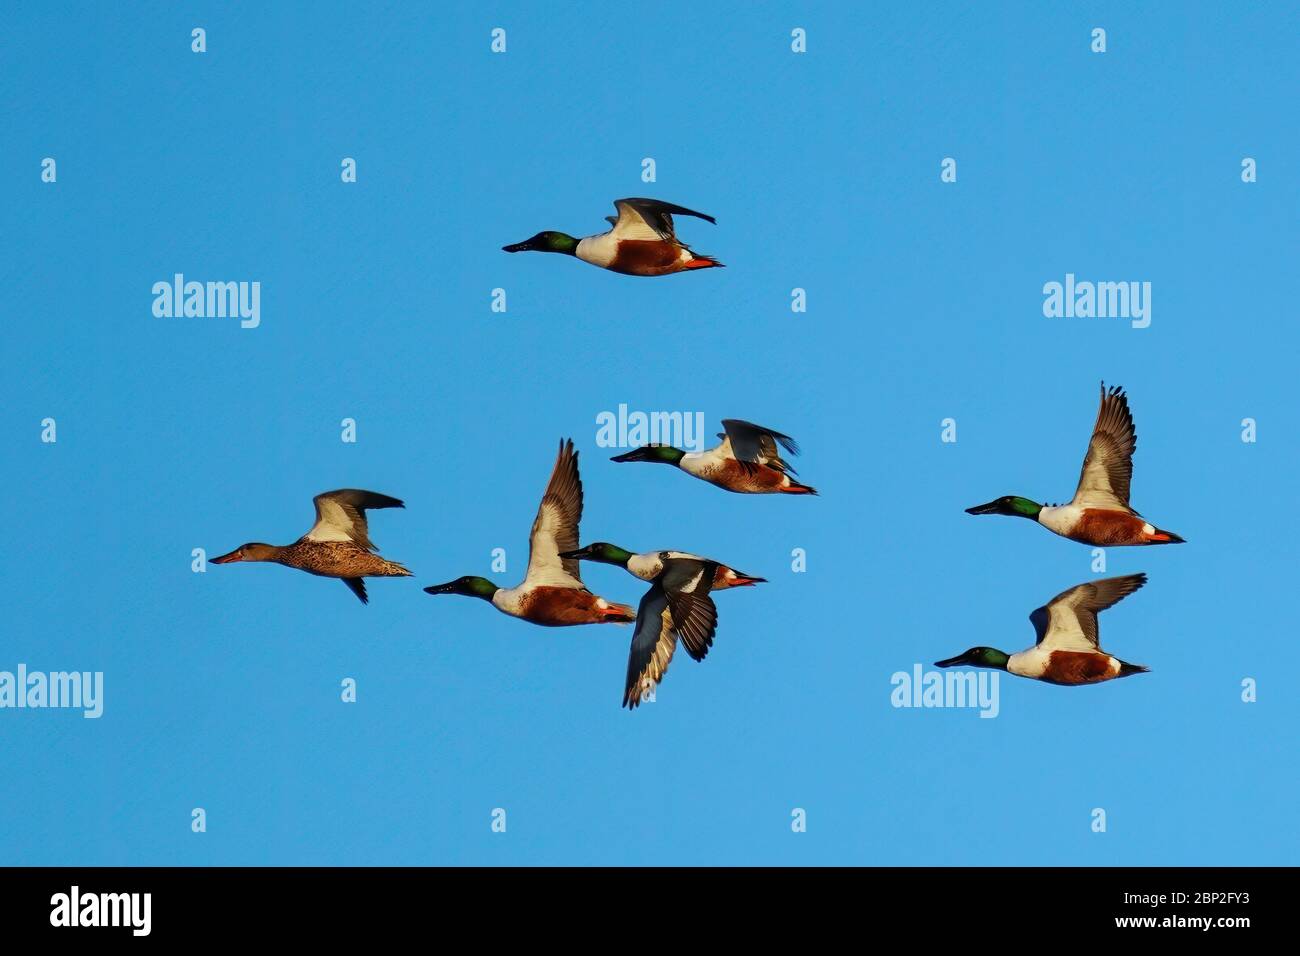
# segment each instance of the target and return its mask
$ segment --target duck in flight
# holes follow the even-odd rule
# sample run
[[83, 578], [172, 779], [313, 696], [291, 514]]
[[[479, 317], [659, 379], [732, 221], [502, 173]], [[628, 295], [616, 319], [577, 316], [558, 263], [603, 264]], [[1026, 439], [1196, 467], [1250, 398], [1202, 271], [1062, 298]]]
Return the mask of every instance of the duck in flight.
[[637, 618], [630, 606], [609, 602], [588, 590], [581, 580], [579, 560], [560, 556], [578, 547], [583, 494], [578, 465], [578, 456], [571, 441], [561, 441], [558, 455], [531, 531], [529, 561], [524, 580], [514, 588], [502, 588], [482, 577], [465, 576], [449, 582], [424, 588], [429, 595], [457, 594], [486, 600], [503, 613], [542, 626], [562, 626], [599, 623], [630, 623]]
[[411, 572], [400, 564], [379, 557], [368, 535], [366, 509], [403, 508], [403, 502], [393, 497], [359, 489], [340, 489], [315, 496], [316, 521], [310, 530], [293, 544], [282, 546], [250, 542], [227, 554], [211, 559], [212, 565], [239, 562], [271, 562], [302, 570], [315, 575], [342, 579], [364, 605], [369, 602], [363, 577], [411, 576]]
[[1096, 683], [1149, 671], [1147, 667], [1125, 662], [1102, 651], [1099, 645], [1098, 614], [1146, 584], [1147, 575], [1140, 573], [1080, 584], [1060, 594], [1029, 615], [1038, 636], [1035, 646], [1010, 655], [990, 647], [974, 647], [955, 657], [935, 663], [939, 668], [966, 665], [1004, 670], [1015, 675], [1066, 686]]
[[687, 452], [668, 445], [650, 444], [613, 457], [614, 462], [653, 462], [670, 464], [693, 476], [732, 492], [754, 494], [817, 494], [815, 489], [792, 478], [797, 471], [781, 458], [778, 446], [793, 456], [799, 454], [798, 444], [788, 435], [741, 420], [723, 419], [724, 432], [718, 434], [721, 444], [700, 452]]
[[562, 553], [561, 558], [596, 561], [623, 567], [636, 577], [652, 583], [639, 604], [629, 655], [622, 706], [634, 710], [648, 692], [662, 681], [680, 639], [692, 659], [702, 662], [711, 647], [716, 630], [717, 612], [709, 592], [762, 583], [765, 579], [741, 573], [717, 561], [678, 551], [659, 551], [637, 554], [611, 544], [599, 542], [581, 549]]
[[1127, 396], [1121, 387], [1113, 387], [1108, 391], [1103, 382], [1099, 410], [1074, 497], [1068, 504], [1057, 506], [1041, 505], [1025, 497], [1007, 496], [965, 510], [972, 515], [997, 514], [1030, 518], [1057, 534], [1075, 541], [1096, 546], [1152, 545], [1185, 542], [1178, 534], [1155, 527], [1129, 506], [1132, 459], [1136, 446], [1136, 436]]
[[669, 203], [643, 198], [626, 198], [615, 201], [617, 217], [606, 217], [612, 227], [606, 232], [579, 239], [562, 232], [543, 231], [526, 240], [502, 247], [507, 252], [539, 251], [572, 255], [583, 261], [611, 271], [634, 276], [659, 276], [685, 271], [723, 266], [717, 259], [696, 253], [676, 237], [672, 215], [692, 216], [715, 224], [715, 219], [711, 216]]

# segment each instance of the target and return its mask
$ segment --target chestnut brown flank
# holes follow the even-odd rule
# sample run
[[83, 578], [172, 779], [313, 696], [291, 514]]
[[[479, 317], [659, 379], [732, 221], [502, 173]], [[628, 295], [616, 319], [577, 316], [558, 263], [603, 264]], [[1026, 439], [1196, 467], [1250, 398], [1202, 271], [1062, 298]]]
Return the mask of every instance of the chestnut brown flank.
[[1111, 660], [1107, 655], [1087, 652], [1055, 651], [1050, 654], [1048, 667], [1040, 679], [1057, 684], [1072, 685], [1085, 684], [1107, 679], [1111, 676]]
[[724, 462], [708, 479], [723, 487], [733, 490], [758, 492], [781, 489], [785, 475], [781, 471], [759, 464], [747, 469], [744, 464], [736, 460], [732, 459]]
[[617, 255], [608, 268], [613, 271], [625, 274], [644, 276], [655, 276], [680, 271], [680, 246], [672, 242], [653, 240], [632, 240], [624, 239], [619, 242]]
[[521, 615], [533, 623], [545, 626], [562, 626], [610, 621], [635, 621], [636, 614], [630, 607], [611, 603], [604, 609], [599, 607], [599, 597], [584, 589], [552, 587], [536, 587], [525, 600]]
[[1074, 540], [1099, 546], [1114, 546], [1147, 543], [1150, 539], [1143, 531], [1146, 522], [1140, 517], [1120, 511], [1097, 509], [1085, 509], [1077, 524], [1068, 536]]

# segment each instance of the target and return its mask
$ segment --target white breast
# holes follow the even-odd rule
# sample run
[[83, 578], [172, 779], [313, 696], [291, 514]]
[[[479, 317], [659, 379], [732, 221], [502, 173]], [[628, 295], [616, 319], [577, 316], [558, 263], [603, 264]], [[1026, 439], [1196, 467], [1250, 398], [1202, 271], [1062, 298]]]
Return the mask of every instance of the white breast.
[[1050, 651], [1045, 651], [1040, 644], [1035, 647], [1010, 655], [1007, 665], [1008, 672], [1019, 676], [1033, 678], [1039, 678], [1045, 671], [1049, 663]]
[[584, 238], [578, 242], [575, 252], [577, 258], [594, 265], [604, 268], [609, 266], [615, 260], [618, 250], [618, 242], [612, 231]]
[[723, 463], [731, 457], [729, 453], [729, 443], [724, 443], [701, 452], [687, 452], [680, 461], [679, 467], [688, 473], [698, 477], [706, 477], [715, 473]]
[[521, 616], [523, 600], [529, 591], [526, 587], [520, 587], [498, 590], [491, 599], [491, 603], [504, 613], [517, 617]]
[[1064, 535], [1074, 528], [1081, 517], [1083, 509], [1077, 505], [1070, 504], [1062, 506], [1043, 507], [1040, 511], [1037, 518], [1038, 522], [1052, 531], [1060, 535]]
[[650, 553], [633, 555], [628, 561], [627, 570], [635, 576], [643, 580], [650, 581], [657, 577], [661, 572], [663, 567], [662, 561], [656, 551]]

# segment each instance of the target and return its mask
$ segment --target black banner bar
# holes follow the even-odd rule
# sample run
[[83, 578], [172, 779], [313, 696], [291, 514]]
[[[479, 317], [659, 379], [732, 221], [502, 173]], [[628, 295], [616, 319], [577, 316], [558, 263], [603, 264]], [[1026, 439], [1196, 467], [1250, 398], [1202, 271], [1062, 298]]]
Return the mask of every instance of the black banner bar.
[[92, 944], [112, 938], [156, 939], [174, 943], [277, 938], [330, 942], [377, 939], [424, 931], [446, 922], [491, 927], [494, 942], [517, 931], [525, 938], [545, 927], [575, 939], [663, 928], [676, 907], [728, 930], [733, 939], [783, 927], [862, 933], [924, 927], [927, 938], [964, 937], [981, 929], [1016, 939], [1109, 935], [1185, 940], [1196, 935], [1225, 945], [1259, 929], [1284, 930], [1288, 924], [1281, 913], [1297, 880], [1295, 869], [1195, 868], [986, 868], [664, 869], [218, 868], [13, 868], [0, 871], [0, 920], [7, 940], [35, 936], [52, 941], [62, 937]]

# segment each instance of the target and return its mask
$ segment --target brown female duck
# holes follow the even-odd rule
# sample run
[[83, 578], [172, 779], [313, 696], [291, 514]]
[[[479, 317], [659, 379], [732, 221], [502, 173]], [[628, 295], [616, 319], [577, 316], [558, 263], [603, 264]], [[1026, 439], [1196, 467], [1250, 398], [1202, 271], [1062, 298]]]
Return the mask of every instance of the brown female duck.
[[227, 554], [211, 559], [211, 564], [223, 564], [241, 561], [277, 563], [320, 576], [340, 578], [364, 604], [369, 602], [363, 577], [380, 576], [411, 576], [411, 572], [398, 563], [384, 559], [375, 554], [376, 548], [369, 538], [365, 510], [405, 506], [403, 502], [390, 496], [358, 489], [341, 489], [317, 495], [314, 499], [317, 520], [310, 530], [294, 543], [284, 546], [250, 542]]

